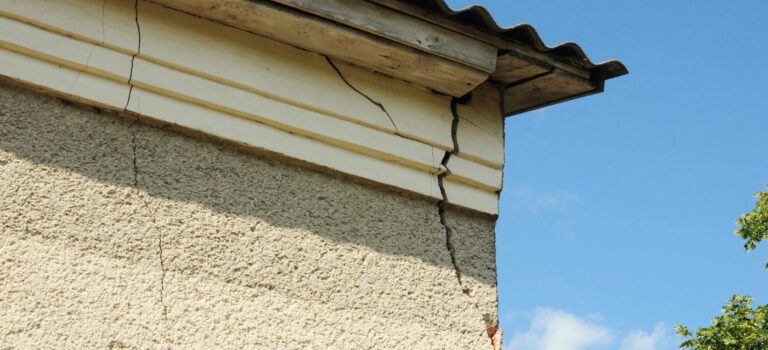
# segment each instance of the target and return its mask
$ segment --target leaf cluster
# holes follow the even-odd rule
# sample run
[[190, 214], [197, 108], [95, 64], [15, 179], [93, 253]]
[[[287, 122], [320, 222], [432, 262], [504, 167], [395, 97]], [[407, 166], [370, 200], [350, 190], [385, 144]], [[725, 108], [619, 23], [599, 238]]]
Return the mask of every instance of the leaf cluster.
[[[752, 308], [752, 297], [734, 295], [727, 305], [723, 307], [721, 315], [713, 319], [711, 326], [707, 328], [700, 328], [694, 333], [684, 326], [680, 325], [675, 326], [676, 331], [685, 341], [680, 345], [680, 349], [697, 350], [768, 350], [768, 305]], [[745, 240], [745, 248], [747, 252], [756, 249], [758, 244], [764, 240], [768, 240], [768, 192], [760, 192], [754, 195], [757, 200], [754, 210], [741, 216], [737, 222], [738, 228], [735, 233]]]
[[762, 306], [752, 309], [752, 298], [744, 296], [735, 295], [722, 310], [722, 315], [715, 318], [710, 327], [700, 329], [694, 334], [686, 327], [679, 325], [675, 326], [677, 334], [686, 339], [681, 345], [680, 349], [701, 350], [768, 350], [768, 306]]
[[765, 239], [768, 239], [768, 192], [760, 192], [754, 195], [758, 200], [754, 210], [748, 213], [743, 215], [738, 219], [737, 223], [740, 227], [736, 231], [737, 235], [746, 240], [745, 245], [746, 252], [756, 249], [758, 243]]

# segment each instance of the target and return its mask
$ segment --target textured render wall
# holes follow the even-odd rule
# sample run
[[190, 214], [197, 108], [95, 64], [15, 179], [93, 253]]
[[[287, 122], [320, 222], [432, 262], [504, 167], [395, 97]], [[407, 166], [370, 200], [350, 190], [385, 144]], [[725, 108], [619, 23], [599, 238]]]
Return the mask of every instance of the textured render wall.
[[159, 349], [163, 348], [348, 349], [489, 349], [485, 323], [496, 319], [496, 285], [493, 220], [448, 209], [444, 218], [451, 228], [453, 262], [446, 243], [447, 234], [434, 203], [354, 183], [344, 179], [244, 153], [214, 142], [197, 140], [0, 84], [0, 311], [0, 348], [34, 349], [93, 348]]

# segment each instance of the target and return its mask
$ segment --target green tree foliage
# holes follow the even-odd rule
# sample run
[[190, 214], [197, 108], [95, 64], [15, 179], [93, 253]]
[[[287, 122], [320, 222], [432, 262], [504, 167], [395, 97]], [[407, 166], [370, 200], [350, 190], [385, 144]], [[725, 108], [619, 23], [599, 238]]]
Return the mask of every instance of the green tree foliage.
[[735, 295], [722, 310], [722, 315], [715, 318], [710, 328], [700, 328], [694, 335], [687, 327], [676, 325], [676, 332], [686, 340], [679, 348], [694, 350], [768, 350], [768, 306], [762, 306], [752, 309], [752, 298]]
[[[754, 195], [758, 200], [755, 209], [748, 213], [743, 215], [738, 219], [737, 223], [740, 227], [736, 232], [736, 234], [746, 240], [745, 247], [746, 251], [756, 249], [758, 243], [765, 239], [768, 239], [768, 192], [760, 192]], [[765, 267], [768, 268], [768, 263]]]
[[[752, 309], [752, 297], [735, 295], [722, 310], [722, 314], [714, 319], [710, 327], [698, 329], [694, 334], [687, 327], [679, 325], [675, 326], [676, 333], [685, 339], [679, 348], [690, 350], [768, 350], [768, 305]], [[736, 231], [737, 235], [746, 240], [745, 247], [746, 251], [751, 251], [764, 239], [768, 240], [768, 192], [761, 192], [754, 195], [758, 200], [754, 210], [740, 217], [736, 223], [741, 227]]]

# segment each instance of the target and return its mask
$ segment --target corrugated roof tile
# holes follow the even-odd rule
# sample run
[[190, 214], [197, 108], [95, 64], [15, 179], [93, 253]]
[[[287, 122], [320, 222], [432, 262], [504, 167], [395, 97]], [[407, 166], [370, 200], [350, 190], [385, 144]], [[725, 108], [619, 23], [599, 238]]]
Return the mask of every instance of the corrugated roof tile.
[[477, 5], [458, 10], [453, 9], [443, 0], [400, 0], [404, 2], [428, 10], [438, 12], [453, 20], [503, 38], [521, 43], [537, 51], [580, 68], [599, 74], [601, 79], [605, 80], [627, 74], [629, 70], [619, 61], [613, 60], [600, 63], [593, 63], [579, 45], [572, 42], [568, 42], [551, 47], [545, 44], [534, 27], [528, 24], [522, 24], [511, 27], [503, 27], [499, 25], [487, 9]]

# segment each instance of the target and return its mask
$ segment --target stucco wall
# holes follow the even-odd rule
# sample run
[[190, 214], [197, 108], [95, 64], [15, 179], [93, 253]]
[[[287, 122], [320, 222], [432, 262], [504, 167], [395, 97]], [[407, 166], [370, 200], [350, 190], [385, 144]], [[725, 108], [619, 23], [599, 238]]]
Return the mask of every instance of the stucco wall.
[[489, 349], [485, 324], [496, 319], [496, 284], [493, 219], [448, 209], [444, 219], [451, 229], [453, 260], [446, 243], [446, 227], [441, 223], [436, 203], [406, 196], [239, 151], [219, 143], [192, 138], [5, 85], [0, 85], [0, 338], [0, 348], [29, 349], [100, 348], [161, 349], [249, 348], [254, 349]]

